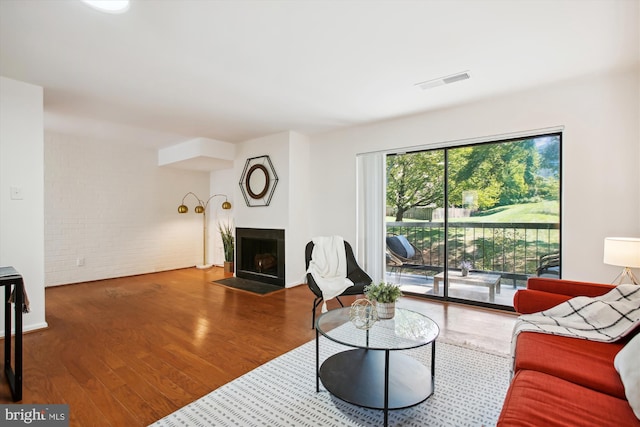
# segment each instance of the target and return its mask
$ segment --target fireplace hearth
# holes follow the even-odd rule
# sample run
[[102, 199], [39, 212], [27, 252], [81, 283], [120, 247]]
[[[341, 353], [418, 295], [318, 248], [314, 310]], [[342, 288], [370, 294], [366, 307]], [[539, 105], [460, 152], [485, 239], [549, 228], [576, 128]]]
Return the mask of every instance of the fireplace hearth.
[[285, 287], [285, 245], [284, 230], [276, 229], [236, 228], [236, 244], [237, 248], [236, 259], [236, 276], [238, 277], [276, 285]]

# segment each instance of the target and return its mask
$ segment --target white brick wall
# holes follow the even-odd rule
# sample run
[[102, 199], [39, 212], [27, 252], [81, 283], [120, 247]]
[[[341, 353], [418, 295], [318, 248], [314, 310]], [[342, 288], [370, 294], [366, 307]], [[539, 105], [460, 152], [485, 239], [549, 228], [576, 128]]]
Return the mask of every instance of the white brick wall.
[[[185, 193], [192, 190], [198, 194], [208, 194], [210, 174], [157, 166], [157, 151], [111, 141], [99, 141], [46, 132], [44, 148], [45, 204], [45, 285], [49, 286], [132, 275], [191, 266], [202, 263], [202, 216], [192, 214], [178, 215], [177, 208]], [[84, 266], [77, 266], [77, 259], [84, 259]]]

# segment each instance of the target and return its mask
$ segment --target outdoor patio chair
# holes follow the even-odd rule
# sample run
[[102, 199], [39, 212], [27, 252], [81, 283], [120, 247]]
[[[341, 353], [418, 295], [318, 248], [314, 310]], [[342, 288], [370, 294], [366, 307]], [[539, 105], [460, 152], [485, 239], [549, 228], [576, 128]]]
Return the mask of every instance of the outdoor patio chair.
[[[339, 297], [342, 296], [363, 295], [365, 286], [371, 284], [372, 280], [370, 276], [360, 268], [354, 255], [351, 245], [344, 240], [347, 268], [347, 278], [355, 284], [348, 288], [336, 298], [342, 307], [345, 307]], [[315, 297], [312, 309], [312, 329], [315, 328], [315, 315], [317, 307], [322, 303], [323, 299], [322, 292], [310, 273], [307, 273], [307, 283], [310, 290], [314, 293]], [[311, 241], [306, 245], [305, 254], [306, 269], [308, 269], [315, 244]]]
[[556, 252], [557, 253], [553, 253], [541, 256], [539, 262], [538, 266], [536, 270], [536, 275], [539, 277], [544, 277], [559, 278], [560, 260], [560, 254]]
[[386, 263], [387, 269], [388, 271], [397, 273], [401, 273], [401, 268], [403, 264], [403, 262], [398, 258], [392, 254], [388, 247], [387, 247], [385, 255], [386, 257]]
[[402, 265], [424, 265], [423, 253], [403, 235], [390, 235], [386, 237], [387, 253], [392, 256], [386, 258], [393, 264], [402, 263]]

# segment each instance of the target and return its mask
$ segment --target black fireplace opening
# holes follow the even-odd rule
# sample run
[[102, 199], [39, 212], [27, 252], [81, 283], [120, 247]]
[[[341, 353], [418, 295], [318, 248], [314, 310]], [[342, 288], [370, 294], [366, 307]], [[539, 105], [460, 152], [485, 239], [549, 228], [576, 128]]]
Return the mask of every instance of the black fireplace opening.
[[236, 277], [244, 278], [285, 287], [285, 247], [284, 230], [275, 229], [236, 228]]

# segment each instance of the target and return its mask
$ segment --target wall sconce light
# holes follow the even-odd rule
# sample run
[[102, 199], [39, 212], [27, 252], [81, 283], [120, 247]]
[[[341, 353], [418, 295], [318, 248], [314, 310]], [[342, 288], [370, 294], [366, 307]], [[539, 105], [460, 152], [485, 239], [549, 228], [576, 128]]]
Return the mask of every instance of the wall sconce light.
[[630, 268], [640, 268], [640, 238], [608, 237], [604, 241], [604, 263], [612, 265], [624, 267], [623, 271], [614, 279], [613, 283], [621, 284], [625, 277], [629, 278], [633, 284], [639, 285], [640, 283]]
[[195, 214], [203, 214], [203, 261], [202, 265], [198, 265], [195, 267], [202, 269], [210, 268], [212, 264], [207, 264], [207, 228], [206, 211], [211, 200], [217, 196], [225, 197], [225, 201], [221, 205], [222, 209], [227, 210], [231, 209], [232, 207], [231, 203], [227, 201], [227, 196], [223, 194], [215, 194], [210, 196], [205, 202], [192, 192], [188, 192], [183, 198], [181, 204], [178, 208], [178, 213], [183, 214], [188, 212], [189, 208], [184, 203], [188, 195], [195, 197], [198, 203], [194, 209]]

